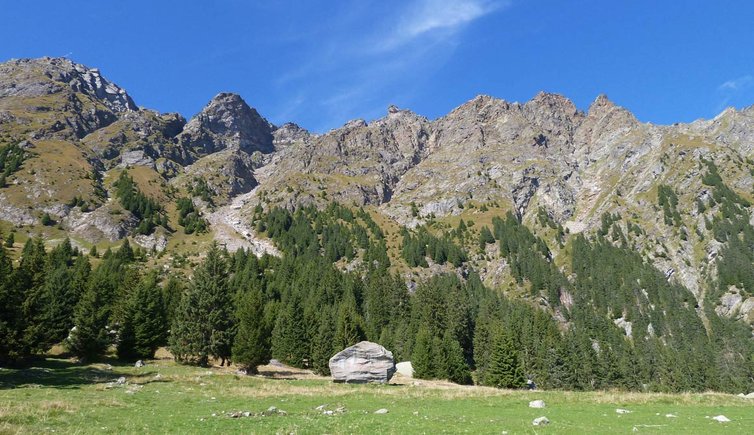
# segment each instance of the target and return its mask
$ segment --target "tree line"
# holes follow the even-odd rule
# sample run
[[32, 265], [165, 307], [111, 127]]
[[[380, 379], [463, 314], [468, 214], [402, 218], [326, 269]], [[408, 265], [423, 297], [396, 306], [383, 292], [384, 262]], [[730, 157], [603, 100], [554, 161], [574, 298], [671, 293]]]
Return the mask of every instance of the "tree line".
[[313, 208], [257, 210], [253, 221], [258, 230], [270, 237], [283, 252], [282, 257], [256, 256], [242, 249], [232, 253], [214, 244], [189, 279], [159, 270], [143, 271], [145, 255], [125, 242], [117, 251], [107, 250], [96, 265], [66, 242], [46, 252], [42, 239], [28, 241], [16, 267], [3, 247], [0, 251], [0, 307], [2, 311], [0, 358], [6, 363], [23, 362], [63, 341], [71, 353], [88, 361], [105, 354], [112, 345], [122, 359], [150, 358], [159, 346], [167, 345], [179, 363], [207, 365], [215, 358], [223, 364], [234, 363], [252, 373], [271, 358], [327, 375], [331, 355], [364, 339], [380, 343], [393, 352], [398, 361], [413, 361], [416, 377], [512, 388], [522, 387], [528, 378], [545, 388], [587, 390], [611, 388], [660, 391], [751, 390], [754, 364], [750, 329], [708, 311], [709, 329], [701, 322], [689, 290], [671, 282], [632, 249], [611, 242], [611, 233], [591, 239], [579, 235], [570, 239], [572, 277], [567, 277], [553, 263], [549, 247], [512, 214], [496, 219], [480, 238], [480, 244], [497, 244], [519, 286], [529, 290], [524, 300], [487, 287], [470, 267], [429, 278], [410, 291], [402, 278], [392, 273], [384, 235], [366, 211], [333, 204], [321, 210]]

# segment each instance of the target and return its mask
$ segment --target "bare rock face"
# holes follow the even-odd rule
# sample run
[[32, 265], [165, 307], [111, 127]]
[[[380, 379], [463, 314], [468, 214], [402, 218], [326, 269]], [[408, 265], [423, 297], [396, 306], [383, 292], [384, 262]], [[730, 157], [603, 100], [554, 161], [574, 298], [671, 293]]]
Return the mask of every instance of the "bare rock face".
[[235, 149], [250, 154], [256, 151], [267, 153], [274, 151], [272, 134], [274, 127], [255, 110], [249, 106], [239, 95], [231, 93], [220, 93], [213, 98], [203, 110], [189, 121], [178, 138], [181, 149], [181, 155], [174, 156], [174, 160], [186, 165], [199, 157], [211, 154], [226, 149]]
[[380, 345], [372, 342], [362, 341], [334, 355], [329, 362], [330, 369], [334, 382], [357, 383], [367, 383], [371, 382], [386, 383], [391, 379], [396, 370], [392, 353]]
[[[99, 69], [77, 64], [66, 58], [47, 58], [14, 60], [0, 65], [0, 94], [0, 98], [13, 96], [36, 97], [62, 92], [68, 86], [72, 91], [88, 95], [102, 101], [113, 112], [137, 111], [138, 107], [124, 89], [109, 81], [101, 75]], [[4, 77], [12, 79], [5, 82]]]

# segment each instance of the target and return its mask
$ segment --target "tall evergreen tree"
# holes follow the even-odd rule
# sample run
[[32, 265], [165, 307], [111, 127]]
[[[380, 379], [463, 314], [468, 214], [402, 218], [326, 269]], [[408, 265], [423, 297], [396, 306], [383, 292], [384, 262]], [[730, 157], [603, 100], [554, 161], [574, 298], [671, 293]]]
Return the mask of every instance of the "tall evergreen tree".
[[14, 271], [11, 260], [8, 255], [4, 247], [0, 245], [0, 364], [13, 362], [22, 356], [20, 353], [21, 347], [20, 338], [21, 318], [22, 314], [21, 309], [22, 294], [19, 288], [14, 281]]
[[485, 384], [499, 388], [522, 388], [525, 384], [525, 379], [523, 374], [523, 370], [520, 364], [517, 352], [510, 337], [507, 333], [499, 333], [494, 342], [493, 350], [485, 378]]
[[261, 290], [253, 287], [246, 291], [241, 298], [237, 311], [238, 330], [234, 340], [232, 351], [233, 361], [244, 367], [249, 374], [256, 374], [258, 365], [267, 364], [271, 357], [271, 351], [269, 338], [270, 332], [264, 319], [264, 309], [265, 301]]
[[306, 328], [305, 329], [303, 310], [297, 296], [291, 296], [289, 300], [282, 306], [276, 321], [272, 336], [272, 356], [279, 360], [296, 367], [305, 367], [309, 359], [309, 340]]
[[231, 298], [227, 283], [227, 266], [218, 245], [213, 244], [204, 261], [197, 269], [175, 315], [170, 344], [174, 356], [179, 362], [192, 363], [204, 366], [208, 365], [210, 356], [222, 359], [223, 365], [231, 354], [232, 339], [234, 334]]
[[469, 385], [473, 383], [470, 369], [465, 360], [463, 350], [451, 331], [447, 330], [443, 338], [442, 344], [443, 348], [445, 369], [444, 370], [448, 380], [455, 383], [465, 385]]
[[167, 331], [167, 325], [165, 311], [161, 291], [157, 283], [156, 275], [152, 273], [142, 279], [128, 301], [117, 350], [119, 357], [124, 359], [153, 358], [157, 348], [165, 342]]
[[332, 309], [328, 309], [329, 314], [324, 314], [320, 319], [320, 323], [317, 334], [312, 343], [312, 368], [315, 373], [325, 376], [330, 375], [329, 360], [333, 355], [342, 349], [336, 349], [334, 345], [335, 327]]
[[107, 303], [107, 296], [103, 294], [104, 287], [91, 283], [84, 292], [75, 308], [74, 327], [66, 340], [66, 345], [70, 352], [83, 360], [94, 359], [104, 354], [111, 342], [111, 337], [107, 328], [109, 313], [105, 307]]
[[411, 360], [414, 371], [414, 377], [421, 379], [433, 379], [437, 370], [433, 356], [432, 347], [432, 337], [425, 325], [421, 325], [417, 333], [415, 342], [412, 353]]
[[363, 324], [363, 320], [357, 310], [355, 298], [350, 289], [345, 295], [339, 306], [334, 341], [335, 349], [341, 350], [351, 346], [365, 339]]

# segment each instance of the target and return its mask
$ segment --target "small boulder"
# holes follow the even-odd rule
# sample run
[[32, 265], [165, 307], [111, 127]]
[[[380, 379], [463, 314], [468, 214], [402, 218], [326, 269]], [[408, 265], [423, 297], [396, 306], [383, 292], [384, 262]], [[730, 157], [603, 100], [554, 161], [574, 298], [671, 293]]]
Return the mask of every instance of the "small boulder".
[[396, 369], [397, 373], [407, 378], [413, 378], [414, 370], [410, 361], [404, 361], [396, 364]]
[[749, 392], [751, 393], [746, 394], [744, 397], [748, 399], [754, 399], [754, 392]]
[[542, 400], [535, 400], [529, 402], [529, 407], [532, 408], [545, 408], [546, 406], [544, 401]]
[[142, 360], [139, 360], [135, 363], [134, 367], [139, 368], [144, 367], [146, 365]]
[[714, 420], [723, 423], [732, 421], [730, 419], [723, 415], [718, 415], [711, 418]]
[[539, 417], [533, 420], [533, 425], [536, 426], [540, 426], [547, 425], [550, 423], [549, 419], [546, 418], [548, 417], [543, 416], [541, 417]]
[[382, 409], [378, 409], [378, 410], [373, 413], [375, 414], [387, 414], [389, 411], [387, 409], [383, 408]]
[[329, 361], [329, 366], [334, 382], [357, 383], [367, 383], [371, 382], [384, 383], [389, 382], [396, 370], [392, 353], [380, 345], [367, 341], [362, 341], [334, 355]]
[[628, 414], [632, 412], [632, 411], [625, 409], [618, 408], [617, 410], [616, 408], [616, 413], [619, 414]]
[[126, 378], [123, 376], [121, 376], [115, 381], [117, 385], [122, 385], [126, 384]]

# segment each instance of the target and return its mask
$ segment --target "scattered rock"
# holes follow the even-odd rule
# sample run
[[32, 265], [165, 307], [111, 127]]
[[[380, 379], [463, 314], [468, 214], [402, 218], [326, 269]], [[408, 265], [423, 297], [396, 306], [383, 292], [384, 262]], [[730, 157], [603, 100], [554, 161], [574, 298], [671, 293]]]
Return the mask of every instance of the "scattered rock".
[[139, 368], [144, 367], [146, 365], [142, 360], [138, 360], [134, 365], [134, 367]]
[[366, 383], [370, 382], [387, 383], [392, 377], [396, 369], [392, 353], [378, 344], [367, 341], [362, 341], [334, 355], [329, 362], [329, 366], [334, 382], [357, 383]]
[[387, 414], [389, 411], [387, 409], [383, 408], [382, 409], [378, 409], [378, 410], [373, 413], [375, 414]]
[[410, 361], [402, 361], [404, 362], [397, 363], [395, 367], [397, 372], [401, 375], [407, 378], [413, 378], [414, 370]]
[[548, 417], [543, 416], [535, 419], [534, 419], [532, 424], [535, 426], [540, 426], [547, 425], [550, 423], [549, 419], [546, 418]]
[[732, 421], [730, 419], [723, 415], [718, 415], [711, 418], [714, 420], [723, 423]]
[[677, 416], [673, 414], [672, 414], [668, 413], [670, 414], [665, 414], [665, 417], [668, 418], [677, 418]]
[[118, 385], [125, 385], [126, 383], [126, 378], [124, 376], [121, 376], [114, 382]]
[[281, 416], [287, 415], [287, 412], [281, 410], [274, 406], [270, 406], [267, 410], [261, 413], [261, 415], [266, 416], [272, 416], [276, 415]]
[[542, 400], [535, 400], [529, 402], [529, 407], [532, 408], [545, 408], [546, 406], [544, 401]]
[[616, 413], [619, 414], [628, 414], [632, 412], [632, 411], [626, 409], [618, 408], [617, 410], [616, 408]]

